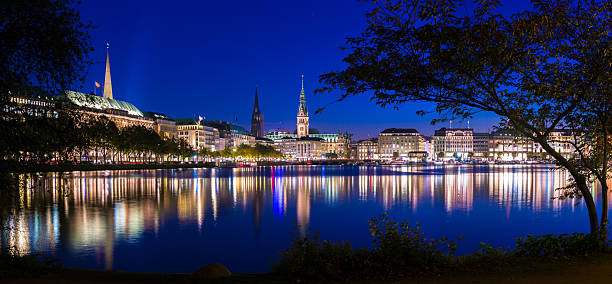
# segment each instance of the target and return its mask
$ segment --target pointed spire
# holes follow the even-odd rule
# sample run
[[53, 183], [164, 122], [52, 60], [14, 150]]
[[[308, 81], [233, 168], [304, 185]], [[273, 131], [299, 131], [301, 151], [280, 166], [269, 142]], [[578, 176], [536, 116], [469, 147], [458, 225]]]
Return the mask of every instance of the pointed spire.
[[107, 43], [107, 57], [106, 66], [105, 77], [104, 86], [103, 97], [113, 99], [112, 87], [110, 70], [109, 55], [109, 43]]
[[302, 78], [301, 81], [302, 85], [299, 99], [300, 101], [299, 110], [298, 108], [298, 113], [302, 112], [302, 115], [308, 115], [308, 111], [306, 105], [306, 101], [305, 96], [303, 80], [304, 76], [302, 73], [301, 78]]
[[255, 100], [253, 112], [255, 113], [259, 113], [258, 96], [257, 86], [256, 85], [255, 94]]

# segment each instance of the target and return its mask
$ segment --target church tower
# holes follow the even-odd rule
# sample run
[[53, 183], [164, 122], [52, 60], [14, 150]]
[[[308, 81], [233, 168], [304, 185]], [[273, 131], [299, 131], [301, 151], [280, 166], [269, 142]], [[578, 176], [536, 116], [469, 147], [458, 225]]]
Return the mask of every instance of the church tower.
[[262, 113], [260, 113], [260, 111], [258, 103], [258, 97], [257, 88], [256, 86], [255, 95], [255, 100], [254, 107], [252, 115], [251, 128], [251, 135], [257, 138], [263, 138], [264, 136], [264, 117]]
[[105, 77], [103, 95], [104, 98], [108, 98], [113, 99], [112, 87], [110, 69], [109, 57], [109, 53], [108, 48], [109, 50], [109, 45], [107, 42], [107, 57], [106, 66]]
[[306, 137], [309, 135], [309, 122], [308, 109], [306, 105], [305, 92], [304, 93], [303, 79], [304, 75], [302, 75], [302, 86], [299, 99], [300, 103], [298, 108], [297, 119], [297, 138]]

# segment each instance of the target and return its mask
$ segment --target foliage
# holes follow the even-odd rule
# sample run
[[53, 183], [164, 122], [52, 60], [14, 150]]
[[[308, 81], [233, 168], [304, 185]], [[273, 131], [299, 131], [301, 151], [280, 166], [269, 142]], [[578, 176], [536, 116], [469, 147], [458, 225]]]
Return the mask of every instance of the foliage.
[[218, 157], [231, 158], [255, 159], [268, 158], [281, 158], [282, 154], [271, 146], [260, 144], [259, 143], [254, 146], [250, 146], [247, 144], [242, 144], [237, 147], [234, 152], [231, 148], [227, 148], [221, 151], [217, 151], [213, 152], [207, 149], [202, 149], [199, 154], [204, 157], [210, 157], [214, 158]]
[[9, 119], [0, 119], [0, 129], [5, 133], [11, 133], [10, 137], [6, 136], [0, 137], [0, 158], [19, 162], [36, 163], [55, 161], [67, 161], [71, 159], [106, 162], [110, 155], [114, 161], [129, 160], [151, 160], [154, 154], [157, 159], [161, 157], [168, 156], [183, 158], [193, 155], [193, 149], [183, 140], [170, 139], [160, 137], [154, 130], [141, 126], [130, 126], [119, 129], [114, 122], [103, 116], [77, 114], [59, 109], [55, 111], [56, 117], [40, 116], [15, 116]]
[[581, 233], [554, 235], [525, 236], [517, 239], [514, 249], [493, 248], [490, 244], [482, 243], [477, 251], [463, 256], [454, 256], [459, 240], [451, 240], [443, 237], [437, 240], [426, 238], [419, 225], [411, 226], [408, 222], [398, 223], [386, 213], [376, 218], [372, 218], [369, 223], [369, 230], [372, 237], [372, 248], [353, 248], [348, 241], [340, 242], [321, 241], [318, 233], [312, 234], [308, 231], [304, 236], [294, 233], [291, 246], [281, 253], [277, 262], [273, 264], [273, 271], [292, 279], [339, 281], [386, 279], [395, 279], [403, 277], [418, 277], [428, 275], [452, 274], [458, 271], [470, 272], [479, 271], [497, 271], [506, 270], [510, 264], [546, 261], [562, 257], [566, 259], [610, 252], [612, 245], [598, 234], [585, 234]]
[[328, 159], [336, 159], [338, 158], [338, 154], [334, 153], [325, 153], [325, 157]]
[[[343, 90], [339, 100], [367, 92], [378, 105], [398, 107], [405, 102], [430, 102], [435, 104], [435, 112], [440, 116], [431, 123], [457, 118], [468, 118], [479, 112], [491, 112], [501, 117], [500, 128], [507, 128], [535, 142], [562, 167], [567, 169], [575, 183], [573, 188], [567, 188], [584, 199], [588, 209], [591, 232], [595, 233], [607, 226], [608, 187], [605, 181], [611, 176], [612, 146], [612, 87], [612, 1], [566, 0], [532, 0], [533, 9], [515, 14], [509, 17], [497, 13], [500, 1], [475, 1], [473, 6], [466, 7], [462, 1], [396, 0], [379, 1], [371, 0], [374, 8], [367, 13], [367, 27], [361, 35], [346, 40], [350, 54], [344, 58], [345, 69], [321, 75], [320, 79], [325, 86], [316, 92]], [[556, 143], [553, 133], [559, 129], [569, 130], [577, 155], [570, 157], [565, 156], [552, 146]], [[597, 180], [601, 189], [603, 215], [599, 224], [595, 203], [588, 184], [593, 180]], [[417, 114], [424, 115], [432, 110], [419, 110]], [[471, 13], [457, 14], [458, 10], [471, 10]]]
[[597, 234], [574, 233], [572, 234], [562, 234], [558, 235], [550, 234], [540, 235], [534, 236], [529, 234], [524, 237], [518, 238], [515, 244], [517, 246], [512, 250], [512, 254], [516, 256], [543, 256], [547, 257], [570, 256], [588, 256], [596, 252], [600, 252], [610, 247], [606, 239], [600, 238]]
[[393, 278], [408, 275], [418, 275], [432, 273], [449, 265], [456, 248], [456, 241], [443, 238], [439, 240], [426, 238], [418, 225], [413, 227], [406, 223], [398, 223], [386, 213], [377, 218], [372, 218], [369, 224], [373, 245], [372, 249], [361, 248], [356, 250], [347, 242], [335, 243], [319, 240], [319, 234], [312, 235], [309, 233], [303, 237], [295, 235], [290, 247], [282, 253], [278, 262], [274, 265], [273, 270], [281, 274], [289, 275], [293, 278], [304, 279], [344, 280], [357, 279], [376, 279]]
[[27, 88], [32, 85], [41, 86], [44, 92], [52, 95], [69, 88], [73, 83], [84, 78], [86, 66], [90, 63], [87, 58], [91, 51], [89, 31], [93, 29], [91, 25], [82, 23], [79, 12], [74, 7], [77, 1], [69, 0], [3, 0], [0, 5], [0, 17], [3, 21], [0, 25], [0, 96], [6, 96], [9, 91], [15, 94], [28, 92]]

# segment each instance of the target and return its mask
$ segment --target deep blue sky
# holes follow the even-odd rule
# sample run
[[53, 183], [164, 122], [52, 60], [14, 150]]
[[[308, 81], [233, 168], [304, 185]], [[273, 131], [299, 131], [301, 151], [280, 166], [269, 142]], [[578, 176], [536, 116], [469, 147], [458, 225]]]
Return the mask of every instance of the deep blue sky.
[[[322, 114], [313, 115], [314, 110], [336, 100], [338, 93], [313, 96], [313, 90], [319, 87], [318, 76], [323, 73], [342, 68], [342, 59], [347, 53], [339, 50], [338, 46], [343, 46], [345, 37], [359, 34], [365, 27], [365, 13], [369, 5], [356, 0], [292, 1], [146, 1], [87, 0], [79, 7], [84, 21], [92, 21], [97, 27], [92, 33], [92, 43], [95, 49], [91, 58], [97, 62], [90, 67], [83, 92], [91, 92], [95, 81], [104, 84], [105, 42], [110, 42], [111, 71], [114, 98], [132, 103], [142, 110], [161, 112], [176, 118], [204, 116], [208, 119], [237, 120], [238, 124], [249, 129], [255, 86], [259, 86], [260, 107], [268, 124], [282, 122], [282, 128], [294, 129], [300, 86], [300, 73], [305, 75], [304, 83], [311, 116], [311, 126], [325, 132], [344, 130], [355, 134], [355, 138], [375, 137], [384, 128], [415, 128], [427, 136], [442, 125], [430, 126], [430, 117], [421, 118], [414, 114], [419, 106], [411, 104], [402, 105], [400, 110], [382, 109], [371, 102], [367, 96], [353, 97], [343, 102], [330, 105]], [[470, 124], [478, 131], [486, 131], [498, 120], [494, 115], [478, 115]], [[508, 13], [526, 9], [530, 3], [523, 1], [510, 1], [502, 7], [502, 12]], [[453, 126], [465, 126], [465, 122], [455, 122]], [[280, 125], [266, 124], [266, 130]]]

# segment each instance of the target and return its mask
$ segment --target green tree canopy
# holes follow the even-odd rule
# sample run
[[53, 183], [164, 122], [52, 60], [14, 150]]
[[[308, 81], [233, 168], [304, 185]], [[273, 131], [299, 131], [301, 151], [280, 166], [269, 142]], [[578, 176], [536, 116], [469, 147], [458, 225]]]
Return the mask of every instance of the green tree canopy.
[[[607, 179], [610, 175], [610, 132], [612, 52], [612, 1], [533, 0], [532, 9], [506, 17], [495, 12], [500, 5], [499, 1], [475, 1], [474, 7], [461, 7], [462, 1], [396, 0], [380, 1], [372, 0], [374, 7], [367, 15], [367, 28], [361, 35], [346, 39], [350, 53], [344, 60], [347, 68], [322, 75], [320, 79], [325, 86], [317, 92], [339, 89], [343, 91], [340, 100], [349, 96], [366, 93], [379, 105], [396, 107], [407, 102], [429, 102], [435, 104], [435, 111], [440, 116], [431, 123], [457, 118], [468, 118], [479, 112], [491, 112], [503, 118], [499, 126], [508, 127], [539, 144], [558, 164], [568, 170], [574, 180], [568, 192], [571, 197], [583, 197], [588, 209], [591, 232], [597, 232], [607, 225]], [[559, 129], [570, 129], [582, 157], [568, 158], [557, 151], [552, 145], [551, 133]], [[597, 179], [601, 188], [603, 201], [601, 222], [598, 223], [597, 211], [589, 184], [590, 179]], [[473, 12], [461, 15], [455, 12], [459, 10]], [[419, 110], [418, 114], [422, 115], [432, 110]]]
[[76, 1], [70, 0], [3, 0], [0, 5], [0, 81], [0, 96], [5, 96], [10, 91], [14, 93], [30, 92], [26, 89], [32, 86], [40, 86], [46, 93], [53, 95], [67, 89], [75, 83], [84, 78], [86, 67], [89, 63], [88, 56], [91, 51], [89, 30], [93, 27], [89, 24], [82, 23], [79, 12], [75, 8]]

